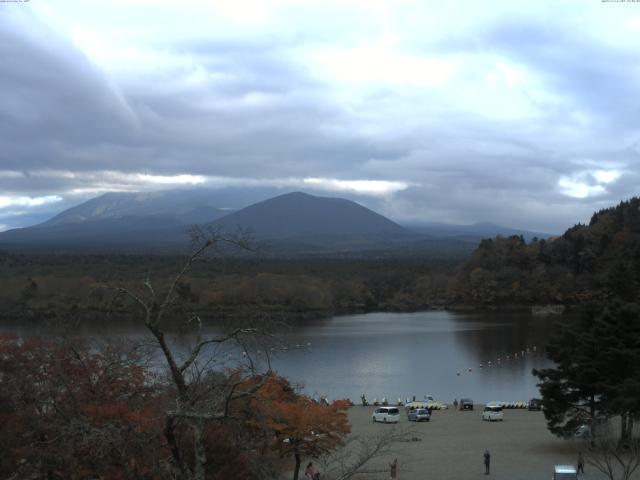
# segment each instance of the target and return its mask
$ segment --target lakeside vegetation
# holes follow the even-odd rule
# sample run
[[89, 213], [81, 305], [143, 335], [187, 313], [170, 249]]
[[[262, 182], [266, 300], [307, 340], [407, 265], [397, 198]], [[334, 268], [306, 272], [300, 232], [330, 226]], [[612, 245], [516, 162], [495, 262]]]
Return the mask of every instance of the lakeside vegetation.
[[[257, 316], [291, 320], [327, 316], [337, 313], [383, 310], [400, 311], [426, 309], [446, 303], [448, 274], [457, 262], [450, 260], [400, 260], [307, 259], [289, 260], [224, 258], [213, 262], [198, 263], [181, 282], [179, 292], [182, 298], [206, 320]], [[127, 319], [130, 311], [126, 304], [115, 304], [98, 286], [108, 284], [135, 284], [150, 276], [161, 284], [167, 285], [183, 257], [108, 255], [32, 255], [0, 254], [0, 297], [3, 318], [13, 321], [32, 321], [53, 320], [71, 316], [77, 320], [102, 321], [106, 311], [115, 319]]]
[[562, 236], [548, 239], [535, 239], [528, 243], [518, 236], [483, 240], [469, 259], [458, 267], [448, 290], [448, 299], [453, 303], [466, 303], [481, 306], [548, 304], [576, 305], [591, 301], [603, 302], [618, 297], [628, 301], [640, 301], [640, 198], [633, 198], [616, 206], [594, 213], [588, 225], [576, 225], [565, 232]]

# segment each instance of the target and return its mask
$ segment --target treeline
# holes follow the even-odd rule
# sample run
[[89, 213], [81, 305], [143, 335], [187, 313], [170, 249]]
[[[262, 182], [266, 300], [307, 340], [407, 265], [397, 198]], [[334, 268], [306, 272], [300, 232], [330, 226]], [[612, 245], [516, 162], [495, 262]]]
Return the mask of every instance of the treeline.
[[[343, 313], [387, 310], [400, 311], [424, 309], [446, 304], [449, 275], [456, 262], [447, 260], [407, 259], [352, 260], [346, 259], [304, 259], [289, 260], [223, 258], [197, 263], [182, 280], [178, 290], [182, 300], [190, 304], [190, 308], [211, 319], [238, 316], [254, 316], [295, 319]], [[179, 257], [113, 255], [27, 256], [4, 253], [0, 255], [0, 301], [5, 319], [38, 321], [42, 320], [71, 319], [82, 320], [103, 319], [105, 311], [116, 317], [125, 317], [131, 313], [126, 302], [114, 302], [106, 287], [110, 285], [139, 285], [147, 276], [162, 285], [167, 285], [184, 259]]]
[[518, 236], [483, 240], [470, 259], [458, 267], [448, 290], [449, 301], [455, 303], [466, 303], [486, 306], [510, 304], [526, 305], [535, 304], [556, 304], [573, 305], [589, 301], [601, 302], [616, 297], [629, 302], [640, 301], [640, 199], [634, 198], [614, 207], [601, 210], [593, 215], [589, 225], [577, 225], [569, 229], [560, 237], [545, 239], [534, 239], [528, 243]]

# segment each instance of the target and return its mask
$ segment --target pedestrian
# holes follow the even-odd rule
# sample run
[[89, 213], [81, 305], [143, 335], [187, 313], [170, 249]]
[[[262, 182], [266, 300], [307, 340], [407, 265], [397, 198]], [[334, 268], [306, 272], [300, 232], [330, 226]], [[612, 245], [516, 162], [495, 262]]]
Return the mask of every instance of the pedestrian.
[[390, 465], [390, 480], [397, 480], [397, 458], [395, 458], [393, 462]]
[[305, 470], [305, 477], [309, 477], [310, 480], [320, 480], [320, 474], [315, 468], [312, 463], [313, 462], [309, 462]]
[[485, 450], [484, 455], [485, 475], [489, 475], [490, 473], [490, 461], [491, 457], [489, 451], [487, 450]]
[[578, 452], [577, 463], [577, 473], [580, 474], [580, 473], [584, 474], [584, 459], [581, 451]]
[[458, 406], [458, 402], [457, 398], [454, 398], [453, 404], [454, 410], [457, 410]]

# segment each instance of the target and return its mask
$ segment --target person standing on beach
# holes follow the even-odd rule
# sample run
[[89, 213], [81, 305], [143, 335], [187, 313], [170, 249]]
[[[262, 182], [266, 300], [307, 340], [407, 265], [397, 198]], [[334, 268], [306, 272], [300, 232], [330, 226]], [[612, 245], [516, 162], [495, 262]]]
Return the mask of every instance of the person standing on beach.
[[397, 480], [397, 458], [395, 458], [393, 462], [390, 465], [390, 480]]
[[485, 475], [489, 475], [490, 473], [490, 461], [491, 457], [489, 451], [487, 450], [485, 450], [484, 455]]
[[315, 468], [312, 463], [310, 461], [306, 468], [305, 473], [305, 477], [309, 477], [312, 480], [319, 480], [320, 478], [320, 474]]
[[454, 410], [457, 410], [458, 406], [458, 402], [457, 398], [454, 398], [453, 404]]
[[577, 464], [577, 473], [580, 474], [580, 473], [584, 474], [584, 460], [581, 450], [579, 453], [578, 451]]

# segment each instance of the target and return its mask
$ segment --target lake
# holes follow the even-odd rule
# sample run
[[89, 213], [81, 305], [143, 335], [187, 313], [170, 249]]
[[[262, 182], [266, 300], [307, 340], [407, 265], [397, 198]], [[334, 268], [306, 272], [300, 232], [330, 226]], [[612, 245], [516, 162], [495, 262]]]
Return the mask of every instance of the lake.
[[364, 392], [368, 399], [386, 397], [390, 400], [414, 395], [421, 399], [426, 393], [449, 403], [455, 398], [470, 398], [479, 403], [493, 400], [510, 401], [524, 401], [539, 395], [531, 369], [550, 365], [543, 354], [553, 320], [521, 314], [458, 314], [445, 311], [431, 311], [414, 313], [376, 313], [336, 317], [304, 326], [288, 334], [290, 344], [310, 345], [279, 356], [274, 362], [276, 369], [293, 381], [301, 383], [311, 395], [326, 395], [333, 399], [347, 397], [356, 401]]
[[[549, 366], [543, 352], [555, 318], [536, 317], [518, 313], [493, 313], [463, 314], [444, 311], [429, 311], [412, 313], [376, 313], [342, 316], [308, 322], [290, 329], [282, 334], [281, 340], [286, 349], [279, 348], [271, 363], [274, 369], [302, 388], [304, 392], [315, 397], [326, 396], [330, 399], [350, 398], [357, 403], [364, 392], [369, 401], [386, 397], [389, 401], [415, 396], [420, 400], [427, 394], [450, 404], [456, 398], [472, 398], [477, 404], [492, 401], [524, 401], [539, 395], [531, 369]], [[146, 331], [137, 324], [110, 328], [109, 335], [139, 339], [148, 338]], [[76, 333], [93, 338], [107, 336], [107, 332], [94, 326], [85, 326]], [[26, 335], [37, 333], [32, 327], [3, 325], [0, 329]], [[183, 347], [189, 340], [179, 336], [175, 341]]]

